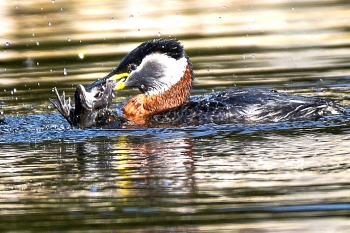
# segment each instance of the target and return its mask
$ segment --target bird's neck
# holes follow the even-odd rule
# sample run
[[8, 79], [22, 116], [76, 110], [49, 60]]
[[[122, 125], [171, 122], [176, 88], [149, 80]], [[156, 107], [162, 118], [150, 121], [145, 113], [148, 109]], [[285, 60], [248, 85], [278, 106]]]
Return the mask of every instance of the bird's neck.
[[188, 64], [182, 78], [168, 90], [158, 94], [151, 95], [143, 94], [139, 94], [135, 96], [126, 103], [122, 109], [123, 113], [123, 118], [136, 124], [146, 124], [149, 117], [153, 115], [161, 113], [183, 105], [189, 98], [192, 85], [193, 75], [192, 67]]

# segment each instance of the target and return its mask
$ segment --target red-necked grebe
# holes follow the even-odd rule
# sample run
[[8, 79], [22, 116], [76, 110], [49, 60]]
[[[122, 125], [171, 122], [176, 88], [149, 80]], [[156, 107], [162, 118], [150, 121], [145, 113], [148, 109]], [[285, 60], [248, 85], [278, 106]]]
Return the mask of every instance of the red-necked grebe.
[[[105, 77], [91, 84], [85, 88], [79, 84], [75, 93], [75, 107], [70, 107], [70, 101], [65, 99], [64, 93], [60, 96], [55, 88], [56, 98], [50, 100], [71, 125], [85, 128], [95, 125], [103, 126], [112, 122], [118, 122], [117, 127], [141, 125], [170, 124], [180, 124], [229, 123], [251, 124], [303, 120], [316, 120], [327, 115], [346, 114], [343, 106], [322, 98], [292, 95], [273, 91], [249, 89], [237, 89], [212, 93], [206, 95], [190, 97], [190, 93], [194, 77], [193, 67], [180, 42], [174, 39], [155, 39], [143, 43], [126, 55], [115, 69]], [[119, 90], [127, 87], [137, 87], [141, 93], [133, 97], [116, 113], [111, 112], [107, 110], [113, 99], [113, 90]]]

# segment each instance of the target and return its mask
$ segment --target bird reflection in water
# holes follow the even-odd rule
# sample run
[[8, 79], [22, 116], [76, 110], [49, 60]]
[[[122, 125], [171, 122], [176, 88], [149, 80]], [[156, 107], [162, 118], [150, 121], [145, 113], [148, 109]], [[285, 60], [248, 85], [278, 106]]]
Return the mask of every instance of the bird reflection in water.
[[194, 174], [194, 161], [192, 152], [193, 146], [192, 139], [179, 137], [157, 140], [150, 140], [146, 138], [131, 136], [116, 136], [115, 144], [111, 143], [98, 144], [91, 142], [87, 142], [79, 143], [77, 149], [78, 155], [78, 165], [81, 175], [80, 179], [90, 179], [94, 184], [99, 186], [97, 190], [113, 189], [119, 193], [123, 193], [123, 195], [133, 195], [141, 190], [144, 196], [147, 189], [150, 194], [191, 194], [195, 193], [196, 189]]

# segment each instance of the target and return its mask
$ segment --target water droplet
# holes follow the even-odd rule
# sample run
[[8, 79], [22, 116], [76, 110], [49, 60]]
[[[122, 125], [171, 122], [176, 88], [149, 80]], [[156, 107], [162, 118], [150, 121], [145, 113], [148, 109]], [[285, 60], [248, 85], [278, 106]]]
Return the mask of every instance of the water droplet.
[[63, 11], [63, 8], [61, 6], [60, 10]]
[[48, 22], [48, 26], [51, 26], [53, 24], [50, 22]]
[[63, 75], [67, 75], [67, 71], [65, 67], [63, 70]]
[[39, 9], [43, 10], [45, 8], [42, 7]]
[[36, 36], [34, 35], [36, 34], [32, 33], [32, 37]]
[[251, 55], [251, 56], [254, 60], [256, 58], [255, 55]]
[[4, 89], [4, 92], [6, 92], [6, 89]]
[[38, 42], [36, 42], [36, 45], [39, 46], [41, 44]]
[[220, 15], [219, 19], [223, 18], [221, 17]]
[[140, 31], [140, 29], [137, 30]]
[[129, 14], [129, 18], [133, 18], [133, 17], [132, 13], [130, 16]]
[[10, 94], [11, 92], [11, 96], [12, 95], [15, 93], [11, 90]]
[[17, 89], [15, 87], [13, 90], [13, 93], [16, 93], [17, 91]]
[[50, 73], [51, 72], [54, 70], [50, 69]]
[[295, 8], [293, 7], [290, 9], [295, 10]]
[[246, 55], [244, 53], [243, 55], [243, 59], [245, 60], [246, 59]]
[[39, 66], [39, 62], [37, 62], [36, 65]]
[[38, 81], [37, 85], [40, 86], [40, 83]]
[[52, 88], [52, 92], [54, 93], [55, 92], [55, 88]]
[[160, 31], [159, 33], [158, 31], [158, 37], [162, 36], [161, 35]]
[[81, 60], [84, 59], [84, 53], [83, 52], [79, 52], [78, 55], [78, 56]]
[[55, 0], [50, 1], [53, 3], [55, 3]]
[[6, 47], [10, 46], [10, 42], [6, 42], [5, 45]]
[[221, 7], [224, 9], [227, 7], [225, 6]]
[[112, 17], [111, 16], [110, 21], [114, 21], [114, 18]]
[[69, 42], [71, 42], [71, 39], [69, 38], [66, 40]]

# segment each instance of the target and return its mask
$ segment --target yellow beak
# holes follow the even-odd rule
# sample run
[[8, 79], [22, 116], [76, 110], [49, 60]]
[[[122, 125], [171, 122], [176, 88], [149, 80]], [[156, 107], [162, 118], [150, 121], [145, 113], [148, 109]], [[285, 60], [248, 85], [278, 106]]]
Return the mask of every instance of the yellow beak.
[[108, 79], [108, 81], [115, 81], [119, 80], [116, 84], [114, 88], [114, 90], [119, 91], [117, 90], [121, 90], [125, 88], [125, 81], [129, 75], [129, 73], [120, 73], [122, 74], [117, 74]]

